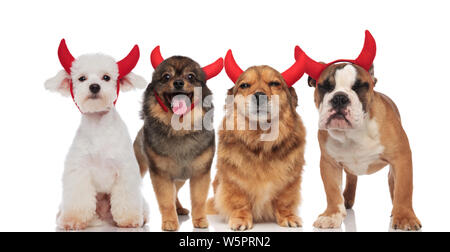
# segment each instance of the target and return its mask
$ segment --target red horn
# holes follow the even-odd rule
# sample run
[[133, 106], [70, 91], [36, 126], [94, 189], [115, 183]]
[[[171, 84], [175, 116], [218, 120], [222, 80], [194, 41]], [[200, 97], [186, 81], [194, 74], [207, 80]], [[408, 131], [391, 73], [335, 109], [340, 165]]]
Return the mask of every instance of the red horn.
[[367, 29], [365, 32], [365, 40], [363, 48], [360, 54], [356, 60], [355, 61], [356, 64], [362, 67], [366, 70], [369, 71], [371, 66], [372, 66], [376, 53], [376, 43], [373, 37], [370, 32]]
[[224, 63], [222, 58], [220, 58], [211, 64], [202, 68], [206, 76], [206, 80], [208, 80], [216, 76], [222, 71]]
[[239, 77], [243, 72], [243, 71], [237, 64], [234, 58], [231, 50], [228, 50], [228, 51], [225, 58], [225, 70], [227, 74], [234, 84], [235, 83], [236, 83]]
[[65, 39], [62, 39], [59, 46], [58, 51], [58, 56], [61, 64], [67, 73], [70, 74], [71, 72], [71, 68], [72, 64], [75, 59], [72, 55], [68, 49], [66, 44]]
[[119, 71], [119, 75], [118, 79], [120, 80], [121, 79], [125, 76], [130, 73], [137, 64], [139, 60], [140, 55], [139, 48], [136, 44], [129, 54], [123, 59], [117, 63]]
[[326, 67], [326, 65], [324, 64], [319, 63], [313, 60], [308, 56], [304, 52], [299, 46], [295, 46], [295, 59], [298, 61], [301, 56], [304, 55], [302, 60], [300, 61], [304, 61], [305, 67], [304, 65], [305, 71], [306, 73], [315, 80], [318, 80], [322, 72]]
[[303, 75], [305, 72], [305, 54], [300, 55], [296, 60], [296, 61], [289, 69], [282, 73], [282, 75], [286, 83], [289, 87], [296, 83]]
[[160, 50], [160, 46], [156, 46], [151, 53], [151, 63], [154, 69], [156, 69], [160, 63], [164, 61], [163, 57], [161, 55]]

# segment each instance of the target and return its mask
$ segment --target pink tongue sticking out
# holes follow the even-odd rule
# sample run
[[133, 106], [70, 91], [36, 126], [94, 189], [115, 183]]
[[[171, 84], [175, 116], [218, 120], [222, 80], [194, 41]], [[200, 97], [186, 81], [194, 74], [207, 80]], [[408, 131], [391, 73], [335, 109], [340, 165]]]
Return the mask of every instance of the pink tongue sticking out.
[[187, 111], [187, 107], [186, 100], [182, 97], [174, 97], [171, 104], [172, 106], [172, 111], [177, 115], [184, 115]]

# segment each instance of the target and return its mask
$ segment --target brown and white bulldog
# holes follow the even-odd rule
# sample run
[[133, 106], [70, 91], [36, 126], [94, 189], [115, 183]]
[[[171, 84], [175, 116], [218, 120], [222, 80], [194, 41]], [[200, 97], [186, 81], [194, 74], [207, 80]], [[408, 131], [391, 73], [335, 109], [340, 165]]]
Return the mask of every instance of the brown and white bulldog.
[[[376, 47], [372, 35], [367, 31], [364, 49], [356, 60], [340, 60], [327, 64], [317, 63], [304, 54], [300, 48], [296, 48], [296, 58], [304, 55], [307, 65], [306, 71], [309, 75], [308, 84], [315, 88], [314, 96], [316, 106], [319, 112], [319, 130], [318, 135], [321, 151], [320, 169], [327, 197], [327, 209], [315, 221], [314, 226], [318, 228], [339, 228], [346, 214], [346, 210], [352, 207], [354, 203], [357, 180], [357, 176], [372, 174], [389, 165], [390, 169], [388, 179], [391, 197], [393, 205], [392, 214], [392, 225], [393, 229], [414, 230], [420, 230], [421, 224], [413, 210], [412, 203], [413, 181], [413, 173], [411, 152], [407, 136], [402, 126], [399, 112], [393, 101], [384, 94], [374, 91], [374, 87], [377, 81], [374, 75], [372, 62], [375, 56]], [[346, 187], [342, 193], [342, 176], [343, 170], [346, 174]]]

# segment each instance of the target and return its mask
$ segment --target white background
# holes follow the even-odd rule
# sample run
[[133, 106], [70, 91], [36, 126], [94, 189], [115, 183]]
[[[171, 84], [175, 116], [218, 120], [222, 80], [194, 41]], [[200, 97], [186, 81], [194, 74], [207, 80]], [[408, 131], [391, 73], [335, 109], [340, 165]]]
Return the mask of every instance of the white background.
[[[375, 72], [378, 82], [376, 89], [390, 96], [397, 104], [402, 115], [403, 125], [409, 137], [413, 153], [414, 171], [414, 208], [426, 231], [450, 231], [449, 211], [450, 171], [448, 163], [448, 109], [450, 85], [448, 75], [450, 51], [448, 1], [199, 1], [0, 1], [0, 69], [1, 77], [0, 106], [1, 114], [0, 147], [0, 231], [54, 231], [56, 214], [61, 195], [61, 180], [64, 158], [80, 121], [80, 114], [71, 99], [44, 90], [43, 82], [54, 75], [61, 69], [56, 52], [60, 39], [65, 38], [74, 56], [90, 52], [103, 52], [119, 59], [125, 56], [135, 43], [140, 45], [141, 59], [134, 72], [143, 76], [150, 82], [152, 70], [148, 56], [155, 45], [160, 45], [163, 56], [168, 57], [177, 54], [189, 56], [204, 66], [225, 55], [227, 49], [231, 48], [239, 65], [244, 69], [252, 65], [268, 64], [283, 72], [293, 63], [294, 46], [298, 44], [315, 60], [330, 61], [339, 58], [356, 58], [363, 44], [364, 30], [369, 28], [377, 42], [378, 49], [375, 61]], [[320, 154], [316, 137], [318, 116], [313, 101], [313, 89], [308, 87], [304, 76], [295, 86], [300, 100], [299, 112], [307, 128], [306, 165], [304, 169], [302, 189], [303, 200], [300, 212], [305, 226], [294, 231], [313, 231], [312, 222], [325, 208], [325, 195], [320, 177], [318, 163]], [[389, 231], [391, 205], [387, 182], [387, 168], [375, 174], [359, 178], [355, 206], [341, 231]], [[140, 90], [121, 94], [117, 106], [133, 138], [142, 124], [138, 114], [141, 106], [142, 94]], [[208, 85], [213, 91], [216, 110], [215, 125], [221, 121], [226, 90], [233, 85], [223, 71], [219, 76], [209, 81]], [[160, 231], [160, 215], [148, 175], [144, 179], [143, 191], [151, 206], [150, 224], [143, 230]], [[229, 230], [221, 218], [211, 217], [210, 231]], [[254, 231], [289, 231], [274, 224], [256, 224]], [[189, 207], [189, 192], [186, 186], [179, 196], [185, 206]], [[188, 220], [181, 224], [181, 231], [192, 231], [192, 223]]]

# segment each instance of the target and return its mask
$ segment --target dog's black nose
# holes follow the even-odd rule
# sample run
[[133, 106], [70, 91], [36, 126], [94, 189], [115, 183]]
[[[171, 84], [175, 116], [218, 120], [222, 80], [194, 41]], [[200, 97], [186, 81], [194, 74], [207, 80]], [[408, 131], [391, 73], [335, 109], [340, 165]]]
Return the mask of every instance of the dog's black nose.
[[182, 89], [184, 87], [184, 83], [183, 80], [175, 80], [173, 83], [174, 88], [177, 89]]
[[254, 95], [256, 99], [256, 101], [259, 107], [260, 104], [261, 106], [261, 102], [265, 100], [266, 102], [267, 100], [267, 95], [265, 93], [261, 92], [256, 92]]
[[344, 108], [348, 105], [350, 101], [346, 93], [339, 92], [334, 95], [334, 96], [331, 100], [331, 104], [334, 109], [337, 109]]
[[94, 94], [98, 93], [99, 92], [101, 88], [99, 84], [92, 84], [89, 86], [89, 90]]

